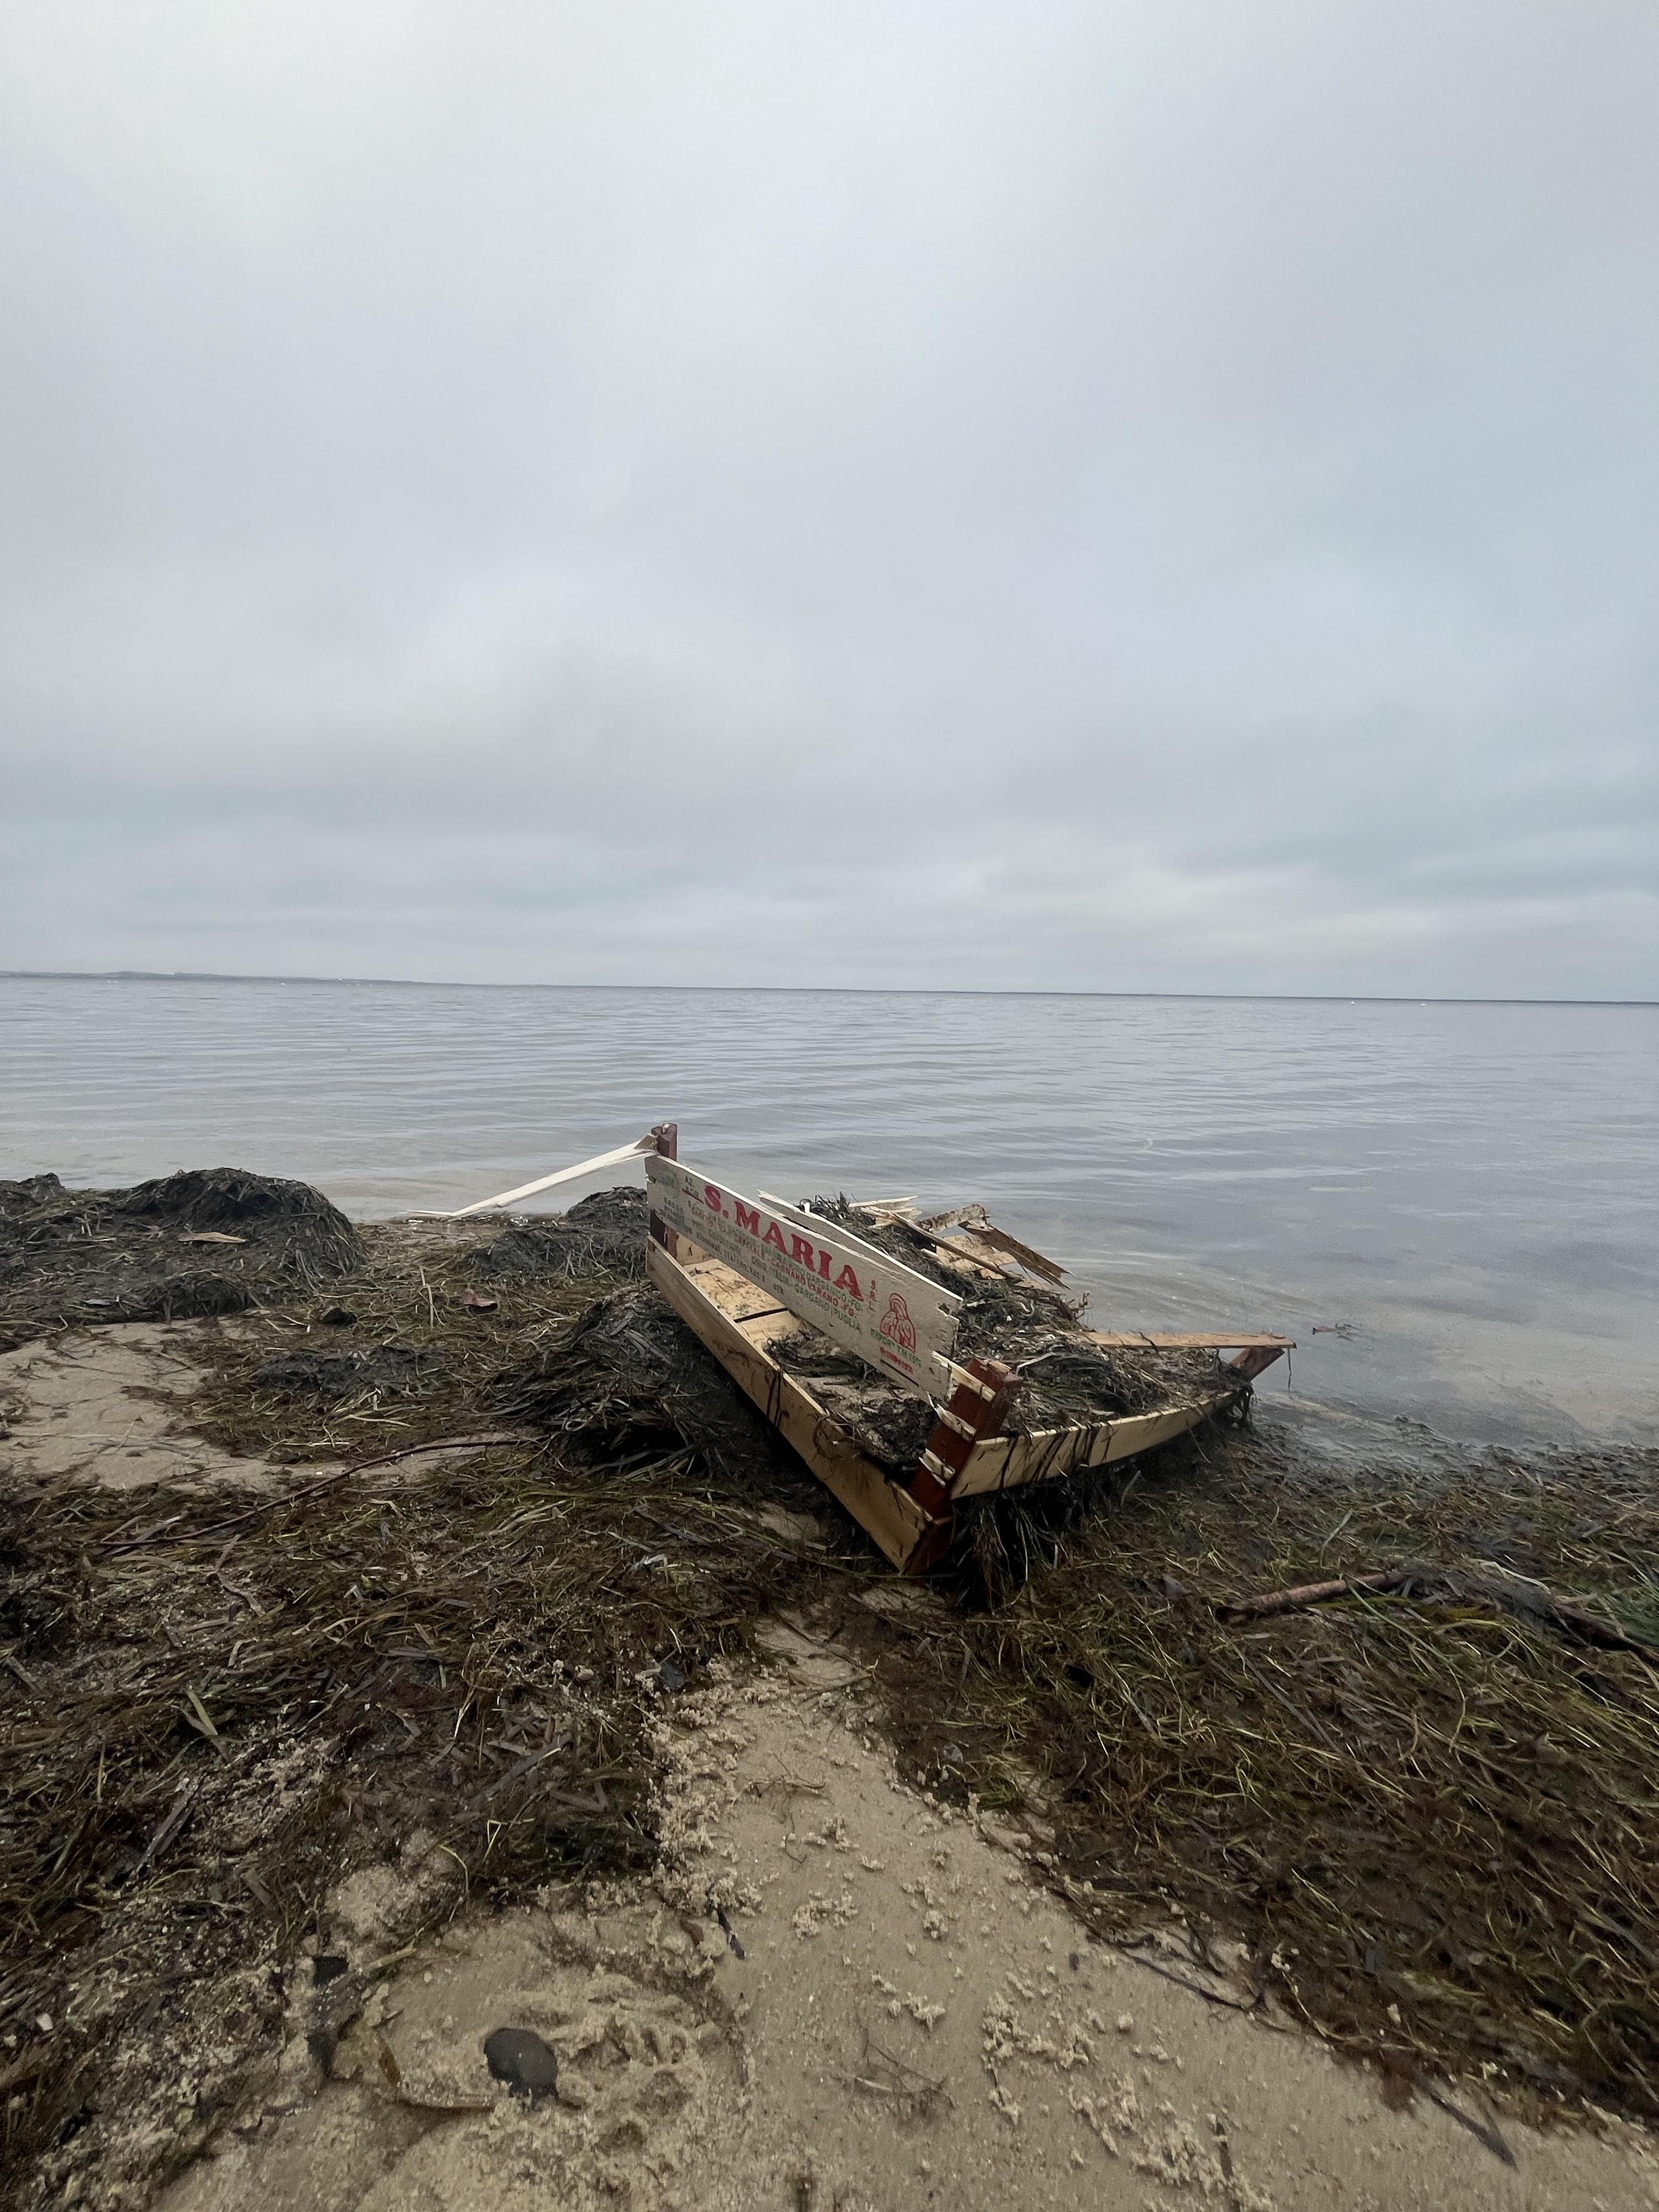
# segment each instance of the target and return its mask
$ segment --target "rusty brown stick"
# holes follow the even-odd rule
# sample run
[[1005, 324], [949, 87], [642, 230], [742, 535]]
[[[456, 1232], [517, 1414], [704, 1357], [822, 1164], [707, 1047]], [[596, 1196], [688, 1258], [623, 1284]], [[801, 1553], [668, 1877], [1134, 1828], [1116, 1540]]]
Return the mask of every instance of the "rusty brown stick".
[[1350, 1595], [1382, 1592], [1401, 1587], [1415, 1572], [1404, 1567], [1340, 1577], [1304, 1585], [1285, 1588], [1221, 1605], [1216, 1610], [1227, 1619], [1264, 1618], [1329, 1601]]
[[1407, 1595], [1484, 1601], [1517, 1615], [1548, 1622], [1572, 1638], [1606, 1650], [1628, 1651], [1659, 1666], [1659, 1645], [1632, 1635], [1605, 1619], [1529, 1580], [1468, 1570], [1416, 1564], [1279, 1589], [1217, 1606], [1218, 1616], [1231, 1620], [1266, 1618], [1353, 1595], [1403, 1591]]

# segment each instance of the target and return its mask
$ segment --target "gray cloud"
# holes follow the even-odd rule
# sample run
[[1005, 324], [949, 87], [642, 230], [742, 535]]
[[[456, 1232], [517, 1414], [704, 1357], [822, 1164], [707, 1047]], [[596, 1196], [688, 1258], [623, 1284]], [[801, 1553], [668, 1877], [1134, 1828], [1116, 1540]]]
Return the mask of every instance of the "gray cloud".
[[531, 8], [42, 9], [1, 5], [0, 142], [0, 962], [489, 978], [1659, 996], [1659, 465], [1655, 14], [1638, 0], [1465, 0], [1456, 7], [1199, 3]]

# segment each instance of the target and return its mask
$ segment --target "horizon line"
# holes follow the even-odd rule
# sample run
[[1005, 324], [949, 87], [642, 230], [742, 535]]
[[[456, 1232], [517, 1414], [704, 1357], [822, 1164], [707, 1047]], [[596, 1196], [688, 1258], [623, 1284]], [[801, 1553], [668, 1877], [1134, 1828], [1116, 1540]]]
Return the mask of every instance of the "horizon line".
[[1136, 990], [1078, 988], [661, 983], [503, 982], [436, 979], [227, 973], [219, 971], [116, 969], [97, 970], [0, 969], [0, 981], [75, 981], [306, 985], [341, 988], [479, 990], [556, 990], [852, 995], [1085, 998], [1143, 1000], [1170, 999], [1182, 1001], [1469, 1006], [1473, 1005], [1655, 1008], [1659, 1000], [1544, 997], [1527, 998], [1499, 994], [1443, 994], [1413, 993]]

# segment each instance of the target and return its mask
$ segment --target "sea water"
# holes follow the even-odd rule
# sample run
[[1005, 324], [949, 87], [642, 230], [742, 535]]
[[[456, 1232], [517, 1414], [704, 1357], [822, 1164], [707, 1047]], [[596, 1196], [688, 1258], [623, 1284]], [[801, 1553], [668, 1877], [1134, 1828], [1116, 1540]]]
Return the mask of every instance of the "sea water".
[[[681, 1158], [741, 1189], [915, 1197], [927, 1208], [981, 1199], [999, 1222], [1065, 1266], [1101, 1328], [1265, 1328], [1297, 1338], [1299, 1349], [1261, 1384], [1263, 1404], [1328, 1419], [1412, 1420], [1460, 1438], [1570, 1443], [1659, 1437], [1659, 1006], [440, 985], [27, 977], [0, 980], [0, 1176], [54, 1170], [68, 1183], [121, 1184], [183, 1166], [228, 1164], [313, 1182], [358, 1218], [460, 1205], [627, 1141], [662, 1120], [678, 1121]], [[635, 1169], [549, 1194], [549, 1208]]]

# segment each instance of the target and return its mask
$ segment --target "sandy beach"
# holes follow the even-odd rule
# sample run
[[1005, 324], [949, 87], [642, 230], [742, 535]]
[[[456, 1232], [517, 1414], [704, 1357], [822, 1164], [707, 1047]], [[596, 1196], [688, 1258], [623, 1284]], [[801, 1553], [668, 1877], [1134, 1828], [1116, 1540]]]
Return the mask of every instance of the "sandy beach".
[[[187, 2081], [150, 2085], [56, 2202], [135, 2204], [146, 2201], [145, 2169], [178, 2164], [181, 2101], [191, 2159], [155, 2201], [171, 2212], [238, 2212], [245, 2207], [463, 2212], [525, 2205], [880, 2212], [908, 2205], [1306, 2208], [1650, 2206], [1659, 2203], [1659, 2159], [1647, 2131], [1606, 2117], [1547, 2130], [1492, 2123], [1509, 2160], [1425, 2095], [1404, 2102], [1372, 2073], [1337, 2062], [1278, 2007], [1250, 2008], [1240, 1982], [1174, 1917], [1129, 1947], [1099, 1942], [1052, 1880], [1046, 1826], [951, 1805], [902, 1782], [858, 1653], [781, 1618], [764, 1621], [753, 1664], [708, 1668], [703, 1686], [650, 1699], [662, 1861], [647, 1876], [554, 1884], [511, 1910], [469, 1910], [430, 1838], [410, 1834], [398, 1863], [356, 1871], [325, 1903], [330, 1982], [301, 1954], [284, 1977], [281, 2023], [244, 2069], [234, 2112], [215, 2125], [196, 2123]], [[234, 1460], [190, 1433], [189, 1325], [128, 1325], [0, 1358], [10, 1480], [46, 1486], [96, 1484], [133, 1494], [185, 1474], [215, 1494], [260, 1495], [295, 1471]], [[483, 2039], [503, 2022], [534, 2027], [558, 2055], [557, 2094], [531, 2106], [489, 2075]], [[408, 1942], [438, 1896], [457, 1910], [441, 1935]], [[1447, 2085], [1447, 2103], [1481, 2114], [1468, 2087]]]
[[[234, 1673], [265, 1641], [340, 1638], [326, 1617], [276, 1614], [255, 1531], [283, 1525], [340, 1555], [335, 1583], [358, 1607], [437, 1563], [418, 1548], [394, 1572], [361, 1547], [365, 1510], [384, 1528], [496, 1467], [508, 1437], [390, 1459], [345, 1506], [352, 1408], [404, 1434], [410, 1376], [479, 1372], [480, 1279], [513, 1305], [514, 1277], [477, 1275], [501, 1224], [368, 1231], [369, 1265], [343, 1261], [361, 1323], [324, 1282], [246, 1313], [36, 1329], [0, 1358], [1, 1459], [13, 1532], [6, 1686], [15, 1746], [45, 1743], [51, 1696], [107, 1698], [109, 1669], [184, 1686], [155, 1697], [149, 1842], [110, 1845], [69, 1915], [66, 1963], [30, 1954], [52, 2009], [13, 2018], [0, 2065], [15, 2116], [39, 2097], [52, 2129], [9, 2179], [9, 2202], [219, 2212], [257, 2205], [422, 2211], [534, 2204], [892, 2212], [906, 2205], [1296, 2208], [1650, 2206], [1659, 2203], [1659, 2157], [1638, 2112], [1540, 2087], [1548, 2069], [1420, 2064], [1401, 2044], [1326, 2027], [1289, 1938], [1264, 1960], [1238, 1917], [1179, 1902], [1179, 1855], [1131, 1910], [1081, 1871], [1076, 1805], [1032, 1753], [965, 1769], [948, 1732], [982, 1725], [967, 1674], [955, 1703], [913, 1669], [917, 1651], [961, 1632], [959, 1600], [855, 1560], [839, 1508], [786, 1467], [744, 1525], [782, 1562], [847, 1559], [855, 1578], [747, 1583], [742, 1625], [654, 1659], [672, 1612], [604, 1672], [546, 1648], [519, 1660], [485, 1729], [477, 1650], [490, 1601], [468, 1599], [456, 1689], [431, 1628], [403, 1656], [442, 1705], [439, 1794], [403, 1772], [398, 1735], [232, 1717]], [[152, 1595], [94, 1649], [54, 1646], [26, 1534], [64, 1523]], [[356, 1355], [380, 1381], [307, 1415], [269, 1377], [316, 1379], [312, 1341], [345, 1342], [398, 1297], [427, 1308], [425, 1339]], [[566, 1279], [523, 1285], [501, 1330], [569, 1335], [573, 1307], [641, 1294]], [[531, 2032], [551, 2056], [542, 2094], [490, 2068], [484, 2045], [501, 2028]], [[592, 1474], [583, 1526], [613, 1544], [632, 1510], [622, 1459], [614, 1487]], [[513, 1795], [549, 1778], [541, 1862], [504, 1857], [529, 1815]], [[590, 1272], [636, 1264], [599, 1211], [579, 1249]], [[422, 1539], [471, 1543], [465, 1511], [439, 1504]], [[641, 1583], [675, 1570], [636, 1537], [623, 1553]], [[603, 1616], [614, 1565], [596, 1567], [587, 1612]], [[284, 1443], [297, 1419], [322, 1447], [310, 1458]], [[180, 1520], [206, 1534], [169, 1565]], [[420, 1705], [401, 1722], [415, 1756]], [[338, 1688], [305, 1710], [337, 1714]]]

